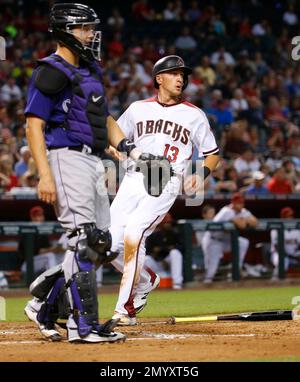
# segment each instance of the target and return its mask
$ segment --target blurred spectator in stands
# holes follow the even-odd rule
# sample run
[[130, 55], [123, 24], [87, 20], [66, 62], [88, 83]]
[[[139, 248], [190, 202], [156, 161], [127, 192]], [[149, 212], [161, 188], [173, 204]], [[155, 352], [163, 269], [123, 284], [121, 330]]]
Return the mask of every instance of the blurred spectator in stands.
[[216, 74], [214, 70], [211, 66], [209, 57], [208, 56], [204, 56], [201, 61], [201, 65], [196, 67], [194, 70], [195, 73], [200, 80], [206, 84], [210, 85], [208, 86], [212, 86], [215, 84], [216, 78]]
[[[34, 273], [39, 274], [48, 269], [62, 262], [64, 257], [65, 252], [67, 247], [67, 238], [65, 234], [61, 236], [60, 240], [54, 245], [52, 245], [49, 239], [49, 236], [44, 234], [38, 234], [34, 236], [34, 244], [33, 242], [34, 250]], [[30, 221], [36, 223], [41, 224], [45, 222], [45, 216], [44, 209], [40, 206], [35, 206], [31, 208], [29, 213], [30, 217]], [[25, 239], [23, 235], [21, 235], [19, 243], [19, 249], [20, 259], [22, 262], [21, 270], [24, 274], [27, 270], [27, 265], [25, 259]]]
[[220, 136], [222, 130], [233, 122], [233, 115], [231, 111], [228, 107], [226, 102], [223, 98], [222, 100], [217, 101], [216, 107], [211, 108], [208, 112], [210, 117], [213, 117], [215, 121], [216, 131], [217, 136]]
[[290, 102], [290, 118], [289, 118], [291, 122], [298, 126], [300, 126], [300, 96], [298, 97], [292, 97], [292, 98]]
[[[287, 271], [290, 265], [295, 265], [300, 266], [300, 229], [284, 229], [284, 252], [285, 250], [284, 267], [285, 271]], [[279, 264], [278, 241], [278, 231], [274, 229], [275, 230], [271, 230], [271, 260], [274, 267], [273, 274], [273, 279], [278, 279], [279, 273]], [[295, 219], [295, 211], [290, 207], [288, 206], [281, 209], [280, 214], [280, 219]]]
[[269, 171], [273, 172], [278, 168], [282, 166], [282, 151], [281, 147], [276, 147], [272, 149], [267, 153], [267, 159], [265, 160], [265, 164], [268, 166], [269, 170]]
[[22, 93], [20, 88], [16, 83], [16, 82], [15, 78], [11, 77], [9, 77], [6, 83], [1, 87], [0, 94], [0, 99], [3, 103], [7, 103], [7, 104], [14, 101], [19, 101], [22, 97]]
[[[293, 97], [291, 101], [292, 103], [298, 101], [299, 103], [300, 91], [300, 79], [299, 72], [298, 74], [295, 70], [292, 74], [291, 78], [286, 81], [286, 87], [289, 94], [289, 95]], [[297, 101], [292, 101], [295, 100]]]
[[264, 59], [262, 54], [260, 51], [256, 51], [255, 54], [254, 60], [252, 63], [253, 71], [259, 80], [260, 79], [265, 75], [267, 74], [269, 69], [268, 65]]
[[237, 117], [241, 111], [249, 109], [248, 108], [248, 103], [245, 97], [244, 96], [243, 91], [239, 88], [237, 88], [234, 92], [233, 97], [230, 101], [230, 107], [233, 113], [234, 117]]
[[210, 107], [212, 108], [216, 108], [219, 103], [219, 102], [223, 100], [223, 95], [221, 90], [219, 89], [213, 89], [210, 96]]
[[226, 26], [224, 22], [223, 22], [221, 18], [221, 14], [220, 13], [216, 13], [213, 17], [211, 21], [211, 25], [213, 26], [214, 30], [217, 35], [222, 35], [220, 36], [226, 35]]
[[149, 0], [136, 0], [132, 5], [132, 13], [134, 18], [138, 21], [146, 20], [150, 21], [154, 19], [155, 15], [154, 10], [149, 6], [148, 1]]
[[251, 97], [258, 97], [259, 99], [260, 92], [256, 82], [256, 78], [254, 77], [245, 80], [240, 86], [243, 91], [244, 94], [247, 99], [247, 100]]
[[177, 49], [180, 50], [181, 54], [195, 50], [197, 46], [197, 42], [193, 36], [192, 35], [189, 27], [187, 26], [186, 26], [182, 28], [181, 33], [175, 40], [174, 44]]
[[293, 134], [288, 140], [287, 144], [288, 150], [288, 155], [290, 155], [297, 169], [300, 170], [300, 134]]
[[17, 124], [14, 128], [14, 134], [16, 138], [17, 151], [18, 149], [18, 152], [21, 148], [22, 147], [27, 145], [27, 140], [25, 134], [25, 128], [24, 124]]
[[294, 6], [292, 2], [291, 1], [289, 5], [288, 4], [288, 9], [284, 12], [282, 20], [288, 27], [291, 31], [291, 32], [295, 31], [299, 21], [297, 13], [296, 14]]
[[143, 100], [149, 98], [150, 96], [150, 94], [148, 92], [146, 87], [145, 87], [140, 79], [137, 79], [132, 85], [130, 91], [129, 89], [128, 96], [126, 102], [124, 106], [128, 106], [127, 107], [132, 103], [139, 100]]
[[228, 164], [223, 163], [223, 165], [219, 165], [214, 171], [210, 180], [211, 184], [211, 188], [217, 193], [230, 193], [238, 191], [241, 186], [242, 186], [242, 182], [239, 178], [236, 170], [231, 166], [226, 165]]
[[247, 126], [244, 120], [238, 120], [230, 125], [229, 127], [224, 130], [223, 134], [224, 140], [223, 144], [224, 150], [224, 155], [226, 158], [235, 159], [245, 151], [249, 146], [249, 138], [247, 130]]
[[259, 171], [260, 171], [264, 174], [265, 178], [265, 184], [268, 184], [269, 180], [270, 182], [271, 176], [270, 167], [265, 162], [261, 164]]
[[142, 47], [141, 57], [140, 57], [143, 62], [144, 66], [145, 65], [145, 61], [150, 61], [152, 66], [153, 66], [153, 62], [154, 63], [161, 58], [161, 57], [155, 45], [152, 41], [148, 39], [144, 39]]
[[31, 157], [31, 153], [28, 146], [22, 146], [19, 152], [21, 157], [19, 161], [15, 164], [14, 169], [14, 171], [16, 175], [18, 178], [22, 176], [28, 169], [28, 164], [29, 160]]
[[107, 23], [113, 30], [117, 31], [121, 31], [124, 25], [125, 20], [124, 19], [121, 14], [119, 9], [117, 8], [113, 8], [112, 13], [112, 15], [108, 18]]
[[244, 177], [251, 176], [251, 173], [260, 169], [260, 164], [259, 160], [254, 156], [253, 150], [249, 147], [244, 151], [243, 151], [241, 155], [236, 159], [235, 160], [233, 164], [238, 173], [240, 177]]
[[264, 144], [266, 141], [266, 135], [267, 135], [265, 123], [264, 119], [263, 108], [262, 104], [259, 98], [255, 96], [252, 96], [247, 98], [248, 108], [240, 112], [240, 118], [244, 118], [247, 120], [249, 124], [257, 126], [260, 138], [260, 139]]
[[190, 102], [194, 100], [198, 96], [199, 92], [199, 86], [201, 85], [201, 81], [195, 73], [193, 72], [189, 77], [189, 82], [184, 92], [185, 98], [186, 100]]
[[[26, 171], [23, 175], [20, 180], [21, 187], [22, 187], [29, 189], [32, 189], [36, 194], [36, 190], [38, 183], [38, 178], [35, 174], [30, 172], [31, 171]], [[20, 187], [20, 192], [21, 190], [21, 188]]]
[[[244, 179], [241, 177], [240, 176], [236, 169], [233, 165], [229, 165], [225, 170], [225, 181], [229, 183], [228, 184], [232, 185], [228, 191], [234, 192], [237, 191], [244, 186]], [[236, 188], [234, 186], [235, 184]]]
[[295, 190], [296, 185], [299, 184], [300, 179], [299, 178], [300, 173], [299, 170], [297, 170], [295, 165], [292, 159], [291, 158], [287, 158], [283, 160], [282, 165], [283, 169], [285, 170], [286, 178], [292, 186], [293, 190]]
[[271, 179], [267, 185], [267, 187], [272, 194], [289, 194], [293, 192], [293, 187], [288, 179], [286, 174], [284, 168], [280, 167], [282, 168], [278, 168], [275, 170]]
[[254, 76], [254, 73], [249, 59], [249, 55], [247, 50], [242, 50], [238, 55], [238, 61], [234, 68], [234, 72], [237, 77], [238, 83], [243, 83]]
[[183, 8], [182, 4], [182, 0], [175, 0], [174, 3], [174, 10], [177, 16], [177, 18], [180, 22], [181, 21], [184, 19], [185, 11]]
[[235, 65], [235, 61], [231, 53], [224, 50], [226, 49], [223, 46], [221, 47], [211, 55], [211, 61], [212, 65], [216, 65], [220, 62], [224, 62], [226, 66], [227, 65], [230, 66]]
[[[273, 129], [271, 137], [268, 142], [269, 147], [270, 146], [279, 145], [283, 143], [283, 135], [278, 135], [281, 131], [281, 129], [287, 121], [287, 119], [283, 111], [279, 101], [277, 97], [273, 96], [271, 96], [268, 101], [268, 105], [265, 111], [265, 117], [267, 121], [268, 121], [271, 128]], [[273, 140], [275, 141], [273, 144]]]
[[[216, 275], [221, 258], [222, 259], [224, 252], [231, 250], [231, 242], [230, 233], [223, 231], [206, 231], [202, 241], [202, 246], [205, 258], [205, 274], [204, 283], [211, 283]], [[243, 230], [248, 227], [256, 228], [258, 221], [251, 212], [244, 207], [244, 197], [239, 193], [234, 193], [231, 199], [231, 203], [225, 206], [217, 213], [213, 219], [213, 222], [232, 222], [238, 230]], [[249, 240], [243, 237], [238, 237], [239, 245], [239, 267], [242, 269], [247, 251], [249, 246]]]
[[200, 19], [201, 15], [201, 11], [199, 8], [199, 6], [198, 1], [192, 0], [194, 1], [191, 1], [190, 5], [187, 9], [185, 13], [185, 18], [187, 22], [195, 23]]
[[112, 40], [109, 42], [107, 47], [108, 53], [109, 58], [119, 57], [119, 58], [123, 56], [124, 54], [124, 46], [122, 42], [122, 36], [120, 32], [115, 32], [117, 33], [114, 33]]
[[260, 37], [265, 35], [267, 30], [267, 20], [262, 20], [254, 24], [251, 31], [254, 36], [258, 36]]
[[[208, 189], [209, 191], [213, 191], [213, 193], [217, 193], [222, 192], [223, 185], [225, 177], [225, 168], [222, 164], [219, 163], [217, 167], [212, 173], [211, 177], [209, 177], [209, 184]], [[224, 159], [223, 162], [224, 164]]]
[[244, 16], [244, 17], [240, 23], [239, 26], [239, 36], [246, 38], [249, 38], [251, 35], [251, 26], [250, 21], [248, 16]]
[[249, 195], [265, 195], [270, 194], [270, 193], [269, 189], [265, 186], [265, 174], [261, 171], [254, 171], [252, 174], [252, 184], [249, 186], [247, 188], [245, 193]]
[[162, 222], [154, 232], [146, 239], [146, 253], [147, 253], [144, 266], [149, 268], [154, 272], [160, 274], [168, 271], [171, 275], [173, 285], [173, 289], [182, 289], [183, 281], [183, 257], [181, 251], [181, 244], [179, 241], [180, 235], [171, 214], [169, 212]]
[[13, 171], [13, 162], [12, 155], [10, 154], [5, 154], [0, 157], [0, 187], [5, 191], [9, 191], [14, 187], [18, 187], [19, 183], [18, 179], [16, 175]]
[[175, 5], [173, 1], [169, 1], [164, 9], [162, 14], [163, 20], [168, 21], [179, 21], [180, 19], [180, 15], [176, 12], [175, 7]]

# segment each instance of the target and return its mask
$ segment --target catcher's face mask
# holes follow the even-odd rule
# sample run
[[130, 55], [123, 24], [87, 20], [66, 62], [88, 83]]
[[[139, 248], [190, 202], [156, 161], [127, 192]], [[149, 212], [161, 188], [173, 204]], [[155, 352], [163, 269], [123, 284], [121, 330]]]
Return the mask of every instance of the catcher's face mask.
[[99, 29], [99, 22], [89, 22], [78, 25], [70, 24], [66, 24], [66, 32], [74, 36], [82, 45], [83, 49], [89, 51], [95, 60], [100, 60], [101, 46], [101, 31], [97, 29]]

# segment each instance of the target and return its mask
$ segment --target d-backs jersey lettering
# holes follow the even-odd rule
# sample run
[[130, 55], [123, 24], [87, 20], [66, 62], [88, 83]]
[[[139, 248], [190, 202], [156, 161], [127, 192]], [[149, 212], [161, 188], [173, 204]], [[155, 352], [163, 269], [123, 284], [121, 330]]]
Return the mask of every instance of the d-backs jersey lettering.
[[199, 154], [205, 156], [218, 153], [218, 148], [213, 134], [208, 121], [203, 111], [195, 106], [185, 101], [172, 105], [163, 105], [158, 102], [156, 98], [151, 98], [146, 100], [133, 102], [119, 119], [118, 124], [128, 139], [133, 139], [137, 147], [143, 152], [148, 152], [155, 155], [163, 155], [170, 161], [175, 172], [182, 174], [185, 169], [185, 161], [191, 158], [193, 151], [193, 146], [197, 147]]

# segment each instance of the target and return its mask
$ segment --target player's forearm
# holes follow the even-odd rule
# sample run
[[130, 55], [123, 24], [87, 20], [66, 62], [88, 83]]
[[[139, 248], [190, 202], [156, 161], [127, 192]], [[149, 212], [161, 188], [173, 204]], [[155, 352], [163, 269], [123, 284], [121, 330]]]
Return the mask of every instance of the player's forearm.
[[52, 174], [47, 158], [45, 141], [43, 131], [45, 124], [45, 122], [39, 118], [32, 117], [27, 118], [26, 131], [26, 135], [29, 147], [33, 158], [36, 164], [40, 177], [48, 176]]
[[110, 144], [111, 145], [115, 148], [117, 148], [120, 142], [125, 138], [126, 138], [124, 134], [117, 123], [114, 119], [113, 117], [109, 116], [107, 119], [107, 120], [108, 140]]
[[243, 218], [242, 218], [236, 217], [238, 218], [234, 218], [231, 220], [232, 222], [236, 227], [237, 228], [242, 230], [246, 228], [247, 226], [247, 221]]
[[120, 152], [126, 152], [128, 156], [129, 156], [133, 159], [136, 160], [140, 157], [142, 153], [140, 150], [136, 148], [135, 144], [133, 142], [128, 140], [124, 134], [115, 120], [110, 116], [107, 119], [108, 139], [109, 143]]
[[251, 216], [247, 218], [247, 225], [254, 228], [258, 225], [258, 220], [253, 216]]
[[208, 155], [204, 160], [203, 167], [204, 165], [204, 178], [205, 178], [210, 175], [212, 171], [216, 168], [219, 162], [220, 158], [220, 156], [218, 155]]

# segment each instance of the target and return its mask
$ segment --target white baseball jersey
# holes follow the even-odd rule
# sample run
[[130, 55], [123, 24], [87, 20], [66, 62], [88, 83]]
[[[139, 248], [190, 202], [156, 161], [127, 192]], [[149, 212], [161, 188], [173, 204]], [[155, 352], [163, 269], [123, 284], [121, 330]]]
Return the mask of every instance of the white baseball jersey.
[[[118, 251], [120, 255], [114, 263], [123, 273], [118, 300], [115, 310], [118, 314], [125, 314], [131, 317], [135, 315], [133, 307], [134, 296], [140, 285], [145, 285], [149, 288], [149, 274], [143, 266], [146, 252], [145, 245], [145, 240], [162, 220], [173, 204], [179, 192], [181, 183], [181, 176], [172, 177], [159, 197], [150, 196], [146, 191], [143, 182], [143, 176], [140, 172], [128, 171], [123, 180], [111, 207], [111, 218], [112, 250]], [[169, 106], [160, 104], [156, 98], [153, 98], [132, 103], [119, 119], [118, 124], [128, 139], [133, 140], [138, 149], [143, 152], [166, 157], [170, 162], [176, 174], [182, 174], [187, 166], [186, 160], [190, 159], [195, 145], [203, 156], [214, 154], [218, 152], [217, 144], [206, 117], [200, 109], [185, 101]], [[128, 158], [127, 167], [134, 165], [134, 161]]]
[[[170, 162], [175, 172], [181, 174], [184, 172], [186, 165], [185, 161], [192, 157], [193, 150], [193, 146], [196, 146], [199, 152], [199, 156], [205, 156], [215, 154], [219, 151], [208, 121], [203, 111], [189, 102], [183, 101], [174, 105], [164, 105], [158, 102], [157, 98], [151, 98], [149, 99], [135, 102], [131, 104], [118, 120], [118, 124], [127, 138], [132, 139], [137, 147], [143, 152], [147, 152], [152, 154], [165, 156]], [[128, 165], [132, 163], [130, 159]]]
[[[239, 212], [237, 212], [233, 209], [231, 204], [223, 207], [215, 216], [212, 221], [215, 222], [229, 222], [233, 220], [235, 218], [244, 218], [253, 216], [253, 215], [250, 211], [245, 208], [244, 208]], [[213, 232], [207, 231], [207, 235], [208, 234], [210, 233], [210, 237], [213, 239], [221, 241], [221, 240], [228, 241], [230, 240], [230, 234], [223, 231], [219, 231]]]
[[[294, 229], [286, 229], [288, 230], [284, 230], [284, 246], [286, 254], [294, 256], [297, 256], [297, 250], [300, 244], [300, 230]], [[278, 231], [276, 230], [271, 230], [271, 252], [277, 252], [276, 245], [277, 247], [278, 241]]]

